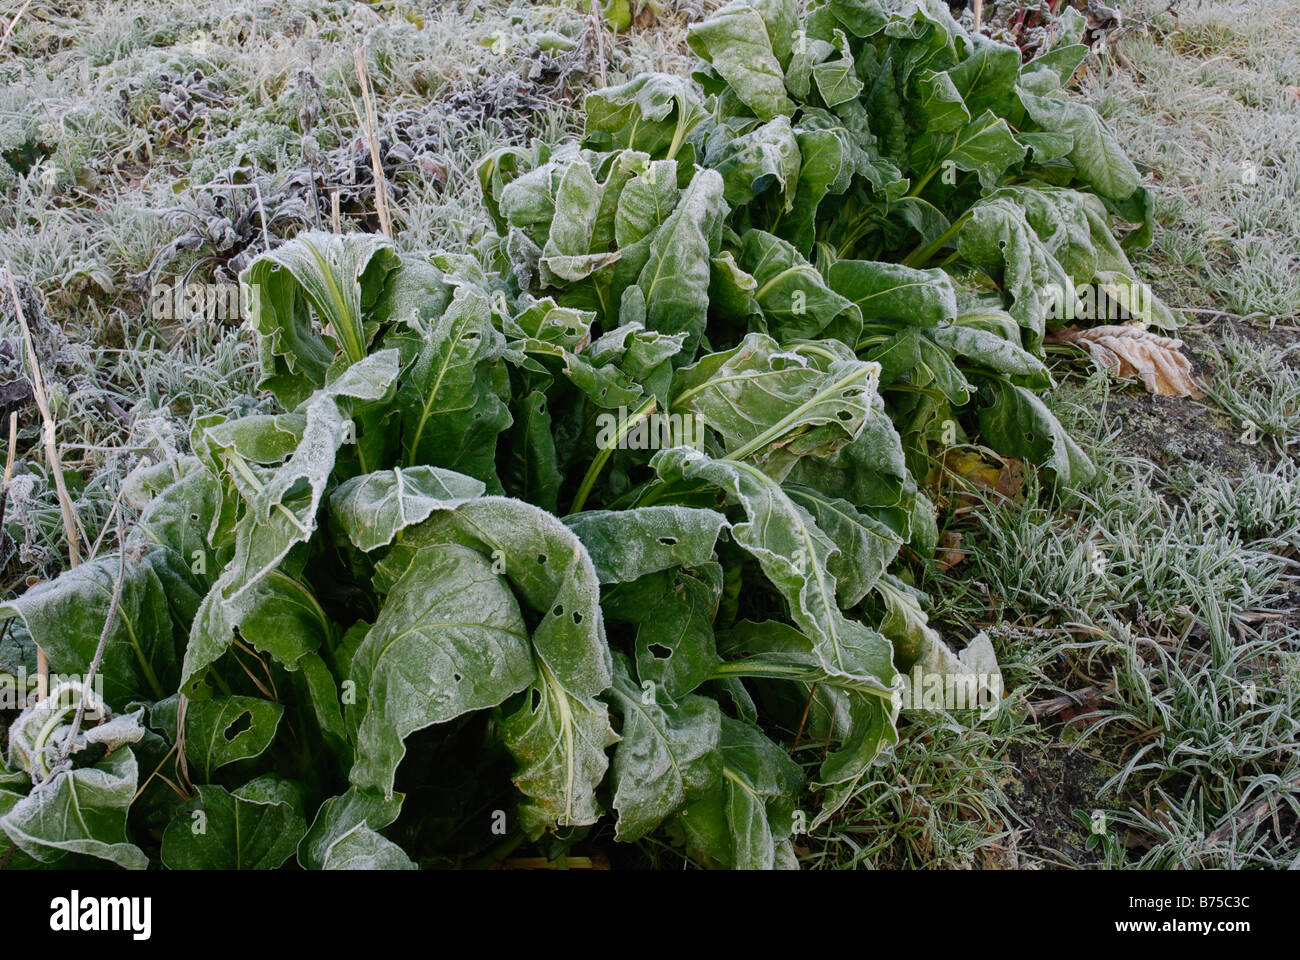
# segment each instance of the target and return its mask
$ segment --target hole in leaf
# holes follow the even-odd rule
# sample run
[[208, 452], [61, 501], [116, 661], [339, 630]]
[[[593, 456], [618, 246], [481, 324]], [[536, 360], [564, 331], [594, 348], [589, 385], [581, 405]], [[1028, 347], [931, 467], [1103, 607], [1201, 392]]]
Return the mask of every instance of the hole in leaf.
[[660, 660], [667, 660], [672, 656], [673, 650], [665, 645], [657, 643], [653, 643], [648, 646], [648, 650], [655, 659]]
[[231, 722], [223, 731], [223, 735], [227, 742], [232, 742], [240, 735], [247, 730], [251, 728], [253, 720], [251, 711], [244, 711]]
[[669, 536], [658, 537], [658, 543], [665, 546], [675, 546], [678, 542], [677, 538]]
[[531, 704], [530, 708], [531, 712], [536, 713], [540, 705], [541, 699], [540, 693], [535, 687], [530, 691], [531, 697], [530, 696]]
[[850, 420], [852, 416], [850, 412], [842, 410], [837, 413], [838, 420], [839, 419], [842, 421], [846, 421]]
[[453, 678], [454, 682], [459, 683], [462, 681], [462, 675], [458, 673], [453, 673]]
[[547, 561], [547, 556], [544, 554], [538, 554], [536, 559], [539, 565], [544, 565]]
[[201, 519], [198, 513], [191, 513], [190, 518], [192, 522], [197, 522]]
[[552, 612], [553, 616], [558, 617], [563, 616], [564, 612], [563, 605], [558, 604], [554, 607]]
[[577, 625], [581, 624], [583, 620], [583, 615], [578, 611], [573, 611], [572, 616], [573, 622]]

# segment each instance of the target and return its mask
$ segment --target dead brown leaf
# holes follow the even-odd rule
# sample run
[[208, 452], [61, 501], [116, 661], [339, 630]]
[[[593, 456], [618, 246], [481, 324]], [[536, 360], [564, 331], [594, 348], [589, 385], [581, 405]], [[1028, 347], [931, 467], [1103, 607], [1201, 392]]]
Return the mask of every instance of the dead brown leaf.
[[956, 567], [965, 562], [966, 556], [961, 547], [963, 537], [960, 532], [952, 531], [947, 531], [942, 536], [939, 542], [939, 550], [935, 565], [942, 571], [947, 571]]
[[1002, 467], [999, 471], [995, 490], [1009, 499], [1014, 499], [1019, 493], [1025, 481], [1027, 473], [1024, 461], [1012, 458], [1004, 458]]
[[1159, 335], [1135, 324], [1106, 325], [1084, 329], [1073, 326], [1063, 328], [1046, 337], [1044, 342], [1070, 344], [1085, 350], [1098, 366], [1105, 368], [1118, 378], [1137, 376], [1148, 392], [1159, 395], [1199, 398], [1204, 396], [1194, 382], [1191, 362], [1181, 353], [1183, 341]]

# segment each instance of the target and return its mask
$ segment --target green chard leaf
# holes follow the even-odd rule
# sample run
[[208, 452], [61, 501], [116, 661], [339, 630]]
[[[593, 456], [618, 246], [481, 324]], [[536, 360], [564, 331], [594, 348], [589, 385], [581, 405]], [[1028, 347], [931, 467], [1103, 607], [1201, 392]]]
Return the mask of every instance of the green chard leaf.
[[735, 350], [703, 357], [695, 366], [683, 368], [674, 384], [672, 408], [702, 416], [704, 423], [722, 437], [730, 459], [756, 458], [756, 464], [779, 479], [789, 472], [798, 456], [814, 453], [823, 457], [859, 436], [874, 401], [879, 368], [858, 358], [840, 342], [794, 343], [784, 348], [765, 334], [749, 334]]
[[883, 522], [845, 500], [827, 495], [816, 489], [798, 484], [787, 484], [783, 486], [792, 501], [807, 510], [817, 524], [834, 542], [839, 551], [828, 560], [828, 569], [836, 577], [838, 602], [845, 609], [855, 606], [866, 596], [900, 551], [905, 539]]
[[618, 740], [609, 726], [607, 706], [597, 698], [611, 683], [611, 656], [600, 611], [600, 589], [595, 567], [578, 537], [554, 516], [522, 502], [500, 497], [483, 497], [437, 513], [409, 532], [380, 565], [380, 586], [396, 581], [423, 545], [458, 543], [470, 547], [499, 567], [522, 602], [541, 616], [531, 638], [535, 677], [518, 706], [506, 705], [501, 723], [506, 744], [520, 764], [514, 781], [528, 799], [519, 811], [526, 831], [535, 837], [548, 828], [591, 824], [601, 815], [595, 792], [609, 765], [604, 749]]
[[678, 702], [649, 695], [634, 683], [624, 658], [616, 656], [613, 683], [608, 698], [622, 720], [621, 739], [614, 752], [612, 774], [614, 789], [613, 805], [617, 813], [616, 839], [629, 842], [642, 838], [689, 801], [704, 797], [722, 787], [722, 758], [720, 747], [722, 713], [716, 701], [700, 696], [686, 696]]
[[888, 318], [921, 325], [937, 325], [955, 318], [957, 313], [955, 291], [949, 276], [939, 269], [919, 270], [893, 263], [855, 260], [838, 260], [828, 270], [828, 281], [831, 287], [859, 309], [865, 319]]
[[[782, 67], [774, 50], [774, 41], [760, 11], [742, 0], [725, 5], [704, 21], [691, 27], [688, 36], [689, 45], [724, 78], [735, 95], [761, 119], [766, 121], [782, 114], [791, 115], [795, 106], [786, 93]], [[793, 24], [783, 40], [788, 51]], [[778, 23], [772, 23], [773, 35], [781, 33]]]
[[389, 800], [351, 788], [345, 794], [328, 799], [321, 805], [312, 824], [297, 847], [297, 861], [303, 868], [317, 870], [415, 870], [416, 865], [401, 848], [378, 832], [393, 823], [400, 813], [403, 797], [400, 793]]
[[[197, 796], [183, 807], [163, 833], [161, 856], [162, 864], [172, 870], [257, 870], [276, 869], [292, 856], [306, 829], [300, 787], [293, 782], [267, 774], [232, 792], [220, 786], [204, 784], [196, 786]], [[201, 831], [194, 828], [200, 821], [204, 827]]]
[[775, 481], [751, 465], [729, 460], [715, 460], [691, 448], [676, 448], [658, 453], [652, 463], [663, 480], [703, 480], [720, 488], [745, 511], [747, 520], [732, 526], [732, 539], [755, 557], [767, 578], [788, 602], [792, 621], [813, 640], [816, 654], [829, 669], [874, 676], [884, 691], [893, 681], [894, 672], [888, 642], [875, 631], [841, 614], [835, 594], [835, 578], [828, 568], [828, 558], [837, 548], [805, 509], [794, 503]]
[[585, 145], [601, 150], [631, 148], [648, 154], [657, 160], [674, 159], [686, 144], [691, 133], [708, 115], [695, 86], [684, 78], [660, 73], [646, 73], [624, 83], [588, 93], [585, 102]]
[[407, 465], [430, 465], [467, 474], [495, 486], [495, 460], [498, 435], [511, 424], [511, 415], [501, 396], [505, 340], [492, 324], [490, 303], [485, 295], [463, 286], [445, 312], [433, 323], [426, 344], [398, 390], [396, 404], [401, 420], [402, 447]]
[[1067, 433], [1043, 401], [1030, 391], [1004, 380], [991, 378], [984, 381], [991, 396], [991, 402], [979, 410], [980, 428], [989, 445], [1001, 453], [1047, 466], [1061, 483], [1076, 486], [1091, 479], [1095, 473], [1095, 468], [1085, 453]]
[[418, 466], [405, 469], [397, 467], [352, 478], [338, 487], [330, 497], [330, 509], [339, 519], [349, 538], [358, 549], [368, 552], [391, 543], [398, 533], [425, 520], [436, 510], [449, 509], [457, 504], [484, 495], [485, 487], [481, 481], [450, 470], [428, 466]]
[[1067, 273], [1027, 222], [1023, 208], [1010, 198], [1003, 196], [990, 198], [975, 205], [958, 235], [958, 251], [964, 259], [994, 271], [1012, 301], [1009, 311], [1027, 332], [1027, 346], [1031, 351], [1038, 350], [1045, 329], [1045, 320], [1049, 307], [1049, 292], [1052, 288], [1063, 290], [1070, 284]]
[[[122, 592], [104, 652], [102, 672], [105, 702], [118, 711], [134, 700], [149, 701], [160, 699], [175, 688], [178, 676], [178, 653], [167, 593], [152, 563], [126, 561]], [[52, 673], [80, 675], [93, 658], [110, 609], [119, 568], [119, 556], [109, 553], [63, 572], [55, 580], [32, 587], [21, 596], [0, 606], [0, 618], [19, 617], [34, 642], [46, 653]]]
[[693, 355], [703, 336], [707, 317], [711, 258], [717, 252], [725, 209], [722, 178], [715, 171], [701, 170], [693, 179], [672, 211], [655, 232], [648, 246], [647, 256], [634, 287], [629, 287], [622, 298], [622, 309], [626, 309], [628, 294], [634, 294], [644, 305], [645, 326], [653, 331], [688, 334], [682, 352], [687, 357]]
[[723, 177], [724, 185], [724, 198], [733, 209], [748, 203], [775, 184], [783, 198], [787, 210], [793, 201], [793, 194], [800, 175], [801, 159], [800, 149], [788, 117], [780, 116], [741, 136], [723, 138], [721, 148], [706, 156], [706, 163]]
[[724, 789], [691, 802], [681, 810], [676, 821], [689, 850], [700, 853], [712, 862], [737, 869], [773, 869], [778, 863], [779, 849], [792, 833], [803, 776], [800, 768], [787, 754], [752, 725], [723, 716], [720, 729]]
[[717, 563], [706, 563], [692, 570], [680, 569], [660, 571], [602, 592], [602, 608], [609, 622], [635, 624], [635, 645], [636, 674], [643, 686], [649, 682], [651, 690], [662, 690], [670, 700], [680, 700], [708, 679], [719, 662], [712, 623], [721, 597], [723, 582], [722, 568]]
[[70, 855], [80, 855], [108, 861], [124, 868], [141, 870], [149, 866], [146, 854], [127, 839], [127, 812], [137, 789], [138, 765], [131, 749], [123, 748], [114, 751], [94, 766], [78, 768], [58, 773], [44, 786], [35, 787], [0, 816], [0, 833], [25, 854], [42, 865], [58, 864]]
[[[263, 373], [262, 387], [271, 390], [286, 407], [293, 408], [326, 383], [326, 373], [340, 353], [350, 364], [363, 360], [376, 328], [363, 317], [382, 294], [386, 275], [399, 264], [389, 239], [375, 234], [338, 235], [310, 231], [254, 260], [239, 277], [249, 299], [250, 323], [258, 334]], [[311, 317], [313, 311], [319, 325], [314, 327]]]
[[1116, 201], [1126, 200], [1141, 186], [1141, 178], [1135, 166], [1092, 106], [1073, 100], [1049, 96], [1039, 96], [1019, 86], [1017, 92], [1021, 102], [1035, 123], [1044, 131], [1069, 135], [1075, 145], [1067, 155], [1080, 177], [1104, 197]]
[[236, 629], [257, 601], [257, 589], [296, 545], [309, 540], [316, 528], [318, 508], [335, 463], [336, 453], [348, 437], [346, 410], [352, 400], [373, 400], [386, 395], [397, 375], [397, 351], [386, 349], [347, 368], [335, 381], [315, 393], [304, 405], [306, 418], [301, 443], [285, 463], [259, 479], [257, 472], [238, 455], [226, 457], [232, 472], [241, 473], [253, 494], [237, 526], [234, 555], [204, 599], [193, 621], [180, 683], [186, 687], [225, 652]]
[[185, 711], [185, 750], [187, 759], [202, 779], [209, 780], [217, 769], [231, 762], [258, 756], [268, 748], [276, 734], [284, 709], [281, 704], [255, 697], [230, 696], [199, 700], [188, 700]]
[[412, 733], [436, 723], [444, 723], [470, 711], [496, 707], [535, 679], [526, 626], [513, 594], [489, 561], [470, 548], [452, 544], [437, 544], [418, 549], [388, 593], [382, 610], [351, 661], [351, 676], [358, 692], [357, 758], [349, 778], [358, 787], [392, 797], [396, 769], [405, 751], [403, 740]]
[[592, 560], [600, 583], [617, 583], [626, 582], [679, 565], [693, 567], [709, 562], [721, 530], [728, 524], [724, 515], [711, 510], [671, 505], [661, 505], [614, 511], [587, 511], [564, 517], [564, 523], [581, 540]]
[[756, 284], [753, 295], [770, 333], [781, 340], [832, 337], [853, 348], [861, 329], [861, 312], [854, 304], [831, 288], [819, 272], [789, 243], [762, 230], [748, 230], [742, 239], [739, 267], [752, 276]]

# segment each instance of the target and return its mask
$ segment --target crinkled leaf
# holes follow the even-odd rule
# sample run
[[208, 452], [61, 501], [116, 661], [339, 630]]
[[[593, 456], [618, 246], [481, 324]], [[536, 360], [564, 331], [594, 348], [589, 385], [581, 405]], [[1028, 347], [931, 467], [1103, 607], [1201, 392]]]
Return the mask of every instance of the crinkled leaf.
[[629, 843], [644, 836], [688, 802], [722, 787], [722, 758], [719, 749], [722, 715], [716, 701], [701, 696], [687, 696], [679, 702], [644, 696], [642, 689], [635, 684], [622, 658], [615, 659], [614, 681], [609, 694], [614, 710], [622, 717], [621, 738], [613, 754], [612, 775], [614, 790], [613, 805], [618, 814], [615, 838]]
[[817, 213], [822, 200], [830, 193], [839, 192], [846, 186], [844, 175], [848, 168], [847, 152], [840, 137], [832, 130], [808, 128], [800, 128], [795, 131], [801, 161], [795, 193], [774, 232], [806, 257], [810, 252], [816, 237]]
[[909, 478], [902, 445], [898, 432], [884, 411], [883, 401], [877, 399], [873, 405], [872, 414], [866, 418], [863, 429], [856, 439], [827, 457], [804, 457], [797, 461], [788, 479], [817, 489], [834, 491], [858, 506], [890, 507], [899, 503]]
[[966, 104], [948, 72], [927, 70], [917, 78], [917, 97], [912, 109], [921, 119], [929, 133], [942, 133], [959, 129], [970, 122], [971, 116]]
[[727, 524], [725, 516], [712, 510], [666, 505], [614, 511], [591, 511], [570, 515], [563, 520], [584, 544], [601, 583], [627, 582], [675, 566], [698, 566], [710, 560], [720, 532]]
[[730, 458], [739, 459], [756, 455], [758, 463], [779, 478], [789, 471], [796, 456], [804, 452], [829, 453], [858, 436], [872, 407], [879, 370], [876, 365], [859, 360], [843, 345], [797, 344], [785, 349], [764, 334], [749, 334], [735, 350], [702, 359], [695, 367], [682, 370], [672, 408], [699, 414], [724, 440]]
[[[288, 461], [259, 483], [255, 497], [237, 526], [234, 555], [202, 603], [194, 619], [182, 671], [182, 685], [187, 685], [222, 655], [240, 623], [256, 603], [256, 590], [296, 545], [309, 539], [315, 530], [319, 505], [334, 465], [335, 455], [347, 436], [347, 418], [345, 410], [351, 400], [375, 399], [386, 394], [397, 374], [397, 350], [386, 350], [372, 355], [346, 369], [333, 383], [315, 393], [305, 405], [306, 423], [300, 445]], [[251, 469], [244, 465], [241, 469], [252, 475]]]
[[846, 101], [857, 99], [863, 89], [863, 84], [856, 74], [856, 66], [846, 37], [843, 31], [836, 29], [835, 34], [835, 46], [840, 55], [836, 60], [826, 60], [815, 64], [812, 68], [812, 75], [824, 103], [829, 107], [834, 107]]
[[1016, 139], [1005, 118], [997, 116], [991, 111], [987, 111], [951, 133], [934, 133], [918, 141], [912, 146], [911, 161], [914, 168], [927, 171], [936, 169], [949, 160], [957, 169], [975, 172], [982, 187], [989, 189], [995, 186], [1006, 170], [1024, 160], [1026, 148]]
[[792, 500], [810, 513], [818, 525], [836, 544], [838, 555], [832, 554], [828, 562], [829, 571], [835, 575], [840, 605], [845, 608], [856, 606], [890, 565], [905, 541], [887, 525], [847, 501], [799, 484], [787, 484], [784, 488]]
[[986, 267], [997, 273], [1004, 291], [1012, 300], [1009, 311], [1026, 331], [1029, 349], [1037, 350], [1044, 332], [1050, 289], [1065, 289], [1069, 282], [1066, 272], [1029, 225], [1020, 206], [1008, 197], [999, 197], [976, 204], [958, 235], [958, 252], [969, 261]]
[[485, 485], [479, 480], [451, 470], [428, 466], [417, 466], [370, 473], [347, 480], [335, 490], [330, 499], [330, 509], [340, 522], [354, 546], [363, 551], [370, 551], [389, 544], [400, 531], [423, 521], [433, 512], [485, 494]]
[[632, 148], [649, 154], [656, 159], [672, 159], [696, 126], [708, 115], [701, 101], [696, 87], [684, 78], [660, 73], [646, 73], [627, 82], [588, 93], [585, 102], [585, 143], [597, 149]]
[[781, 116], [740, 136], [723, 138], [721, 148], [707, 156], [707, 164], [722, 176], [724, 184], [724, 198], [734, 209], [747, 203], [774, 185], [783, 197], [783, 204], [788, 209], [793, 200], [793, 190], [800, 176], [801, 162], [800, 150], [788, 117]]
[[867, 358], [881, 364], [881, 384], [891, 385], [904, 381], [916, 387], [932, 387], [938, 389], [952, 404], [963, 405], [969, 401], [969, 385], [954, 361], [950, 351], [942, 348], [923, 331], [934, 329], [909, 326], [866, 353]]
[[794, 503], [776, 482], [749, 464], [713, 459], [690, 448], [676, 448], [658, 453], [651, 464], [664, 480], [704, 480], [717, 486], [744, 509], [748, 519], [731, 527], [733, 539], [756, 558], [765, 575], [786, 599], [793, 622], [813, 640], [818, 657], [829, 667], [838, 671], [876, 676], [884, 689], [894, 681], [889, 643], [875, 631], [841, 614], [835, 595], [835, 578], [828, 568], [828, 557], [837, 548], [806, 510]]
[[251, 325], [258, 332], [264, 388], [271, 390], [290, 409], [325, 384], [326, 372], [339, 353], [352, 363], [362, 360], [375, 331], [373, 324], [367, 324], [365, 316], [382, 293], [386, 276], [399, 262], [388, 238], [374, 234], [341, 235], [310, 231], [258, 257], [239, 277], [248, 295]]
[[42, 864], [57, 863], [71, 853], [106, 860], [126, 869], [146, 869], [149, 858], [127, 836], [127, 813], [137, 788], [138, 766], [132, 750], [123, 748], [115, 751], [95, 765], [58, 773], [42, 787], [35, 788], [0, 817], [0, 832], [22, 852]]
[[853, 348], [861, 329], [861, 313], [850, 301], [829, 286], [826, 280], [791, 243], [755, 228], [744, 233], [738, 265], [755, 279], [754, 300], [761, 309], [769, 332], [782, 341], [796, 338], [815, 339], [833, 337]]
[[1067, 156], [1081, 178], [1104, 196], [1117, 201], [1125, 200], [1141, 186], [1141, 178], [1135, 166], [1092, 106], [1075, 100], [1046, 96], [1038, 96], [1020, 86], [1017, 91], [1023, 105], [1036, 124], [1045, 131], [1068, 134], [1072, 137], [1074, 146]]
[[742, 2], [733, 2], [715, 13], [706, 20], [691, 27], [688, 36], [689, 45], [724, 78], [735, 95], [762, 120], [772, 120], [776, 115], [794, 113], [794, 104], [786, 94], [783, 71], [760, 11]]
[[399, 389], [396, 402], [401, 412], [402, 447], [407, 465], [431, 465], [458, 471], [491, 483], [495, 478], [495, 455], [498, 436], [512, 421], [491, 374], [494, 368], [502, 376], [505, 368], [499, 362], [506, 344], [492, 323], [489, 300], [481, 293], [462, 286], [446, 311], [433, 324], [424, 348]]
[[[607, 225], [604, 231], [599, 230], [606, 192], [612, 194], [612, 203], [617, 201], [618, 186], [598, 184], [586, 160], [580, 156], [565, 167], [555, 198], [555, 213], [540, 259], [541, 281], [544, 286], [556, 286], [583, 280], [597, 270], [614, 262], [619, 256], [618, 251], [610, 249], [613, 230], [613, 211], [605, 218]], [[621, 183], [627, 176], [611, 172], [611, 179]]]
[[990, 109], [999, 116], [1006, 116], [1013, 102], [1015, 84], [1020, 74], [1021, 64], [1019, 51], [1013, 46], [991, 40], [983, 35], [975, 32], [970, 34], [973, 49], [967, 57], [946, 72], [954, 88], [962, 98], [971, 117], [978, 116]]
[[715, 171], [701, 170], [694, 178], [671, 213], [655, 233], [650, 243], [646, 261], [637, 279], [637, 285], [645, 304], [645, 327], [667, 333], [685, 332], [687, 336], [684, 352], [688, 356], [693, 353], [703, 335], [707, 316], [711, 258], [717, 249], [725, 209], [722, 179]]
[[397, 820], [404, 797], [399, 794], [387, 800], [378, 795], [365, 793], [353, 787], [341, 796], [329, 798], [321, 805], [312, 824], [298, 845], [297, 854], [298, 863], [305, 869], [324, 870], [414, 870], [416, 866], [402, 849], [378, 832]]
[[1047, 389], [1051, 384], [1051, 376], [1043, 362], [1016, 343], [989, 331], [978, 327], [956, 324], [925, 331], [927, 335], [948, 352], [987, 369], [1007, 375], [1015, 382], [1034, 389]]
[[724, 790], [686, 804], [676, 821], [684, 833], [688, 847], [723, 865], [739, 869], [771, 869], [777, 865], [777, 846], [791, 834], [798, 795], [803, 783], [802, 770], [786, 753], [752, 725], [723, 716], [721, 730]]
[[[834, 695], [823, 701], [823, 710], [833, 716], [834, 734], [840, 738], [840, 747], [827, 754], [821, 766], [816, 786], [826, 790], [822, 807], [812, 824], [813, 829], [832, 818], [855, 793], [883, 746], [898, 742], [894, 723], [896, 712], [893, 692], [881, 690], [875, 676], [828, 669], [811, 650], [811, 645], [796, 632], [777, 624], [765, 636], [753, 637], [755, 629], [766, 625], [744, 624], [738, 642], [749, 645], [756, 640], [767, 649], [743, 659], [728, 662], [717, 672], [729, 676], [794, 682], [814, 696], [824, 688]], [[776, 638], [777, 644], [763, 643]]]

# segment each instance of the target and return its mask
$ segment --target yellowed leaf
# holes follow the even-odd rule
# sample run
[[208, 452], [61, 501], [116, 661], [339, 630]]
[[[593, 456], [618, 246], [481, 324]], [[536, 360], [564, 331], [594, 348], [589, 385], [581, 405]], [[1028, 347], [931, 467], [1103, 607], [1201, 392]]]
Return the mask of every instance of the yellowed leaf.
[[998, 468], [988, 464], [979, 453], [967, 450], [952, 450], [944, 458], [945, 465], [951, 473], [981, 487], [995, 488], [998, 480]]
[[[1016, 498], [1026, 478], [1026, 468], [1022, 461], [1012, 458], [999, 457], [991, 451], [978, 452], [974, 450], [953, 448], [946, 453], [943, 460], [943, 471], [948, 477], [947, 482], [957, 487], [956, 498], [959, 503], [974, 504], [979, 502], [979, 498], [971, 494], [970, 488], [992, 491], [1009, 499]], [[932, 482], [945, 483], [939, 474], [935, 474]], [[988, 457], [996, 459], [998, 464], [990, 463]]]

